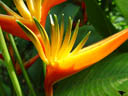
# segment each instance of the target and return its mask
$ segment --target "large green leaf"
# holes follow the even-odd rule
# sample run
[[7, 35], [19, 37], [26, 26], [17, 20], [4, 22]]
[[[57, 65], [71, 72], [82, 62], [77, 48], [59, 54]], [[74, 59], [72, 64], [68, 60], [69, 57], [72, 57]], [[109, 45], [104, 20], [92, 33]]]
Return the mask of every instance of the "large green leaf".
[[119, 8], [122, 13], [125, 17], [128, 23], [128, 0], [115, 0], [116, 2], [116, 4]]
[[106, 37], [114, 33], [115, 31], [116, 33], [116, 31], [109, 19], [106, 17], [105, 13], [98, 4], [97, 1], [98, 0], [84, 0], [87, 8], [86, 7], [87, 11], [88, 19], [89, 21], [96, 29], [103, 37]]
[[75, 75], [57, 83], [55, 87], [55, 91], [54, 96], [121, 96], [119, 92], [120, 91], [128, 92], [128, 87], [126, 87], [126, 82], [128, 86], [128, 53], [114, 53], [98, 63], [87, 69]]

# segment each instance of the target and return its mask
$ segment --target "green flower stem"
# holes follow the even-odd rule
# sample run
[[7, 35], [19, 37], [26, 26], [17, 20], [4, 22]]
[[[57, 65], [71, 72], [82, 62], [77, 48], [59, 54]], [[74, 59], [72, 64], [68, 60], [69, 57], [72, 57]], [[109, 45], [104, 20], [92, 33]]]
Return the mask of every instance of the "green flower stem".
[[11, 58], [8, 51], [7, 46], [5, 42], [3, 34], [1, 28], [0, 29], [0, 45], [2, 52], [6, 65], [9, 75], [11, 79], [13, 85], [16, 92], [17, 96], [23, 96], [19, 82], [14, 69]]
[[12, 35], [10, 34], [8, 35], [13, 48], [16, 54], [17, 59], [19, 64], [20, 64], [20, 67], [22, 71], [25, 78], [26, 82], [27, 83], [31, 93], [32, 93], [33, 96], [36, 96], [36, 94], [34, 90], [28, 75], [24, 67], [24, 65], [18, 50], [16, 46], [15, 42]]

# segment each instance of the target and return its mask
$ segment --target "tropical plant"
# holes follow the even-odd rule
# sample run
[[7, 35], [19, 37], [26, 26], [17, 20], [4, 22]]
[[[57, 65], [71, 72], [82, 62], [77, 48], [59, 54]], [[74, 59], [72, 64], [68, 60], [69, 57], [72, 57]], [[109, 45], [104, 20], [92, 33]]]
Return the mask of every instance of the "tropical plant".
[[[127, 96], [128, 92], [128, 69], [128, 49], [127, 42], [123, 43], [128, 39], [127, 18], [128, 20], [127, 8], [128, 0], [114, 0], [116, 1], [108, 0], [43, 0], [0, 0], [0, 27], [1, 25], [0, 34], [0, 86], [0, 96]], [[13, 37], [12, 35], [17, 36]]]

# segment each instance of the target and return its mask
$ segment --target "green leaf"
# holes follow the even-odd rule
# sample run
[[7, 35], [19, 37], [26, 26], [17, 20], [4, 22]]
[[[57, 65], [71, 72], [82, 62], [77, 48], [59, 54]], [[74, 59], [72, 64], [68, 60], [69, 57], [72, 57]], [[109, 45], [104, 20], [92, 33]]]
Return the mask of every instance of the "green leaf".
[[116, 2], [116, 4], [119, 8], [122, 14], [123, 14], [127, 21], [128, 23], [128, 0], [115, 0]]
[[87, 8], [86, 7], [87, 11], [88, 19], [89, 21], [96, 29], [103, 37], [106, 37], [116, 32], [116, 31], [112, 24], [108, 19], [105, 14], [104, 12], [100, 7], [97, 2], [97, 0], [84, 0]]
[[122, 96], [128, 96], [128, 93], [126, 93]]
[[72, 18], [76, 16], [78, 11], [79, 11], [80, 7], [79, 9], [79, 6], [77, 6], [71, 3], [63, 3], [65, 4], [58, 5], [53, 8], [52, 8], [50, 13], [53, 14], [58, 14], [56, 15], [61, 17], [61, 14], [64, 14], [67, 19], [68, 19], [69, 16], [73, 17]]
[[0, 82], [1, 87], [0, 85], [0, 87], [3, 89], [0, 89], [0, 91], [3, 91], [1, 92], [0, 92], [0, 96], [10, 96], [11, 92], [11, 91], [8, 85], [1, 81]]
[[122, 91], [128, 92], [128, 82], [126, 81], [123, 82], [123, 83], [118, 86], [118, 88], [120, 91], [124, 90]]
[[79, 73], [60, 82], [56, 84], [54, 92], [54, 96], [121, 96], [119, 92], [120, 91], [124, 91], [124, 92], [128, 91], [123, 89], [125, 84], [128, 83], [128, 59], [128, 53], [114, 53], [98, 63], [90, 67]]

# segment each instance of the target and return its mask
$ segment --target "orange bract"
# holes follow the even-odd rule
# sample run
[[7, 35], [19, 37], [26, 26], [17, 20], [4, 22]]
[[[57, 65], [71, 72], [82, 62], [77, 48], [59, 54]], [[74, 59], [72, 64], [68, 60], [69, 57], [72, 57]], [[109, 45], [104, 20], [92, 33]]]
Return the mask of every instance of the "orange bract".
[[[16, 22], [16, 19], [18, 19], [12, 16], [2, 15], [0, 15], [0, 25], [4, 31], [5, 30], [7, 32], [8, 32], [14, 35], [25, 39], [28, 40], [28, 38], [21, 28], [20, 28]], [[35, 27], [33, 23], [32, 22], [32, 21], [23, 20], [19, 20], [22, 22], [27, 26], [34, 31], [36, 30], [36, 25]]]

